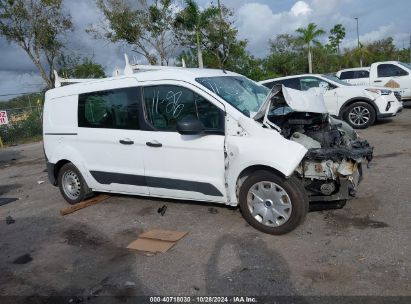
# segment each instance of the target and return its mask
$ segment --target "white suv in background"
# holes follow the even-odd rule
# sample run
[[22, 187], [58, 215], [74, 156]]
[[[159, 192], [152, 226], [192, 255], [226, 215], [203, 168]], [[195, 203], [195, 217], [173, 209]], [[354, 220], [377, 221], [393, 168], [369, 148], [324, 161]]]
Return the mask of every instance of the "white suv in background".
[[281, 84], [287, 87], [302, 91], [306, 91], [313, 88], [320, 88], [323, 95], [326, 106], [331, 115], [341, 118], [353, 127], [359, 129], [366, 128], [373, 124], [377, 119], [395, 116], [404, 109], [402, 103], [392, 90], [384, 88], [353, 86], [331, 75], [309, 74], [304, 74], [271, 79], [259, 82], [269, 88]]
[[269, 89], [238, 74], [219, 70], [147, 67], [145, 72], [134, 73], [135, 66], [126, 66], [125, 75], [104, 79], [67, 81], [80, 83], [58, 87], [61, 79], [56, 75], [57, 87], [46, 92], [43, 120], [44, 147], [49, 178], [52, 184], [58, 186], [63, 197], [71, 204], [78, 203], [96, 191], [221, 203], [233, 206], [240, 205], [244, 218], [254, 227], [269, 234], [283, 234], [293, 229], [302, 222], [308, 210], [309, 201], [337, 202], [341, 207], [347, 199], [354, 196], [362, 177], [363, 163], [372, 160], [373, 148], [347, 125], [330, 117], [321, 98], [317, 96], [312, 97], [317, 106], [311, 111], [305, 102], [306, 94], [290, 89]]

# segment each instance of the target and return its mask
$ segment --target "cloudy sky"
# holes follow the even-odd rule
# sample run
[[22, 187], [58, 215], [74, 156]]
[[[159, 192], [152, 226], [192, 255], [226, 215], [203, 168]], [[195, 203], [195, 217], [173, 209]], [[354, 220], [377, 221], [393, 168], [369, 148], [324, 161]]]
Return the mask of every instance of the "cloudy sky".
[[[411, 26], [411, 19], [409, 15], [411, 8], [411, 0], [405, 0], [290, 0], [220, 0], [234, 10], [236, 23], [240, 38], [249, 40], [248, 48], [251, 53], [260, 57], [265, 56], [268, 51], [268, 39], [278, 34], [285, 33], [294, 33], [295, 29], [302, 26], [306, 26], [309, 22], [314, 22], [327, 31], [336, 24], [341, 23], [346, 29], [347, 34], [343, 43], [343, 47], [351, 47], [356, 45], [356, 25], [354, 17], [358, 17], [360, 26], [360, 40], [364, 42], [392, 36], [398, 47], [408, 47], [410, 42]], [[116, 67], [123, 67], [123, 55], [126, 51], [132, 56], [130, 49], [124, 46], [108, 44], [102, 41], [94, 40], [84, 30], [91, 24], [98, 22], [101, 18], [93, 0], [65, 0], [65, 5], [72, 17], [76, 29], [67, 37], [68, 43], [68, 51], [83, 55], [94, 56], [95, 61], [103, 65], [109, 76]], [[34, 66], [25, 53], [15, 46], [0, 37], [0, 95], [37, 91], [44, 85]], [[198, 0], [199, 4], [204, 7], [210, 4], [210, 0]], [[11, 97], [0, 96], [0, 101]], [[144, 63], [143, 59], [136, 57], [139, 62]], [[326, 34], [323, 39], [328, 39]]]

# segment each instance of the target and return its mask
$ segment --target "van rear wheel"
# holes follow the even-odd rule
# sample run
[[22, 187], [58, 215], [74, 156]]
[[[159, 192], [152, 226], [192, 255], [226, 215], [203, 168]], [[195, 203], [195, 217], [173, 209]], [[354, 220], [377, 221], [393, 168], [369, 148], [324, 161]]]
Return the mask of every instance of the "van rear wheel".
[[242, 185], [240, 190], [239, 197], [240, 206], [243, 216], [250, 225], [259, 230], [268, 234], [279, 235], [290, 232], [303, 222], [308, 211], [309, 205], [307, 194], [300, 181], [295, 178], [286, 179], [275, 174], [269, 171], [262, 170], [255, 172], [246, 179]]
[[65, 200], [70, 204], [74, 204], [78, 203], [91, 196], [92, 192], [88, 187], [84, 179], [78, 169], [71, 163], [66, 163], [68, 164], [63, 165], [59, 172], [58, 177], [58, 183], [60, 191]]

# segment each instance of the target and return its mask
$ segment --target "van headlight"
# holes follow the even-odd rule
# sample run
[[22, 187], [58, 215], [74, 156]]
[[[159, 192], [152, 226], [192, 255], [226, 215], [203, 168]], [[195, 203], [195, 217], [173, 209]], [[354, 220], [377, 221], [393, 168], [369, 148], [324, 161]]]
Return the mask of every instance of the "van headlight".
[[389, 95], [393, 92], [391, 90], [385, 89], [368, 88], [366, 90], [373, 93], [380, 95]]

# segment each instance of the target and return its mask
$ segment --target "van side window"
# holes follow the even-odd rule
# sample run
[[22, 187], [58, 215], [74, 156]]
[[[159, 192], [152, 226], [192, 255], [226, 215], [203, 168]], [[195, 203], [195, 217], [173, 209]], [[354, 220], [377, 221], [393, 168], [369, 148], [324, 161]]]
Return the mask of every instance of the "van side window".
[[395, 65], [391, 64], [380, 64], [377, 69], [378, 77], [387, 77], [400, 76], [404, 76], [408, 75], [408, 72]]
[[131, 129], [135, 130], [139, 129], [138, 110], [138, 95], [137, 88], [121, 88], [123, 89], [118, 89], [80, 94], [78, 102], [78, 127], [95, 128], [126, 129]]
[[145, 109], [146, 119], [155, 129], [165, 131], [175, 131], [177, 122], [181, 119], [187, 116], [192, 115], [196, 117], [204, 124], [206, 131], [215, 131], [219, 133], [224, 133], [224, 112], [201, 96], [186, 88], [172, 85], [161, 85], [155, 86], [144, 87], [143, 96]]

